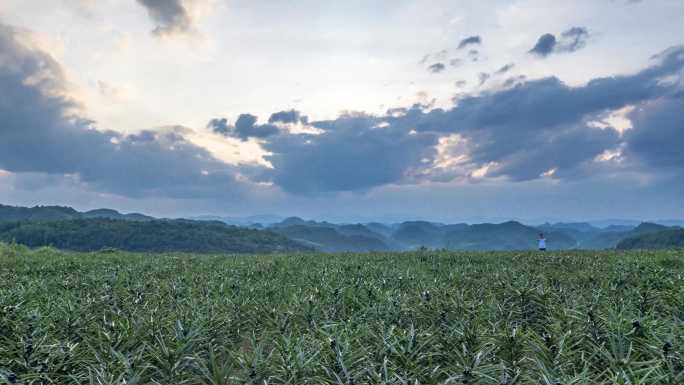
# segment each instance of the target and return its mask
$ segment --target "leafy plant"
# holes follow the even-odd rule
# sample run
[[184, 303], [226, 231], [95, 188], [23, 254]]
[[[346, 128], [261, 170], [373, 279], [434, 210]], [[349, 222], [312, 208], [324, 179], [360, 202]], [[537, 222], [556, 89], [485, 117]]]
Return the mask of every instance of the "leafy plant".
[[91, 253], [62, 252], [48, 247], [33, 250], [14, 244], [0, 244], [0, 384], [355, 384], [501, 384], [566, 384], [684, 384], [684, 254], [677, 251], [632, 251], [502, 252], [474, 253], [422, 250], [411, 253], [257, 255], [237, 256], [178, 254], [143, 255], [110, 249]]

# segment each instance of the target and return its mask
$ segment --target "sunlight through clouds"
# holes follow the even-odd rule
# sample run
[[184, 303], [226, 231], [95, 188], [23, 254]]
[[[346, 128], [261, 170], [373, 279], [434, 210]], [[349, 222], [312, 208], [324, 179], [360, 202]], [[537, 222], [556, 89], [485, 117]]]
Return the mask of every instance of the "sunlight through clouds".
[[[496, 184], [504, 191], [517, 185], [592, 183], [598, 178], [618, 178], [623, 189], [636, 179], [640, 186], [662, 186], [673, 194], [681, 190], [682, 158], [674, 144], [681, 140], [681, 113], [684, 3], [660, 0], [627, 3], [583, 0], [556, 4], [541, 0], [449, 2], [386, 1], [329, 3], [310, 0], [292, 2], [195, 0], [60, 0], [52, 7], [39, 0], [4, 0], [0, 6], [0, 78], [4, 93], [0, 98], [2, 181], [36, 172], [23, 186], [42, 180], [46, 185], [68, 173], [79, 181], [67, 189], [89, 189], [92, 194], [114, 194], [125, 200], [158, 193], [169, 199], [183, 199], [229, 205], [222, 197], [246, 198], [244, 210], [270, 204], [277, 210], [308, 198], [332, 203], [344, 196], [367, 196], [392, 187], [409, 193], [414, 186], [448, 185], [455, 191], [465, 185]], [[15, 149], [39, 149], [43, 157], [27, 158]], [[133, 168], [129, 175], [120, 171], [122, 165]], [[408, 206], [421, 204], [418, 198], [406, 202]]]

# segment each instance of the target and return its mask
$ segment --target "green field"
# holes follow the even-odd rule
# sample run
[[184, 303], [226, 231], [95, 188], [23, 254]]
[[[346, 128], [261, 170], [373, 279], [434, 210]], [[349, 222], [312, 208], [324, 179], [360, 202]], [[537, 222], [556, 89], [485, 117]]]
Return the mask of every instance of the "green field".
[[411, 253], [262, 256], [147, 255], [110, 252], [80, 254], [0, 244], [0, 383], [47, 384], [527, 384], [684, 384], [684, 255], [681, 251], [627, 252], [518, 252], [470, 253], [424, 251]]

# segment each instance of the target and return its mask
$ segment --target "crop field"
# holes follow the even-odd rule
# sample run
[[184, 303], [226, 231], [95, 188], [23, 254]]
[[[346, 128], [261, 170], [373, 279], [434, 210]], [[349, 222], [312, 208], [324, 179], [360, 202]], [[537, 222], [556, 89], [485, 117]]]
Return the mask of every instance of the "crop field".
[[0, 243], [0, 383], [17, 384], [275, 384], [554, 384], [684, 384], [684, 253], [675, 251], [633, 252], [602, 251], [469, 253], [424, 251], [410, 253], [318, 254], [255, 256], [146, 255], [118, 252], [68, 253], [46, 248], [34, 250]]

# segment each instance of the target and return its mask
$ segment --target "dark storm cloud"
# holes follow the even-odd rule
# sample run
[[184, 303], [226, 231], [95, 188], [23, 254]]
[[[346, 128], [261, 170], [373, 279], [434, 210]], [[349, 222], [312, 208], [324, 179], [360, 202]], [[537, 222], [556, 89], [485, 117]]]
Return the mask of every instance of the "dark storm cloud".
[[[219, 134], [243, 139], [258, 138], [272, 167], [228, 166], [185, 139], [187, 129], [175, 127], [129, 135], [95, 129], [94, 123], [73, 114], [78, 106], [70, 99], [60, 95], [64, 82], [60, 67], [51, 57], [33, 48], [18, 43], [13, 28], [0, 27], [0, 169], [16, 173], [43, 173], [53, 175], [69, 175], [95, 189], [127, 196], [200, 197], [222, 197], [245, 188], [235, 177], [236, 173], [253, 181], [271, 182], [290, 193], [303, 194], [363, 190], [385, 185], [415, 183], [427, 180], [452, 180], [456, 177], [466, 177], [473, 171], [488, 165], [487, 176], [521, 181], [538, 179], [542, 175], [564, 179], [579, 178], [602, 172], [609, 166], [596, 164], [595, 158], [607, 150], [624, 150], [624, 156], [640, 170], [682, 169], [682, 158], [677, 145], [682, 142], [682, 87], [681, 72], [684, 68], [684, 48], [677, 47], [657, 56], [653, 65], [635, 74], [594, 79], [582, 86], [572, 87], [553, 77], [528, 81], [518, 78], [514, 86], [460, 97], [452, 108], [438, 109], [423, 105], [393, 109], [379, 116], [362, 113], [346, 113], [335, 119], [307, 123], [319, 129], [316, 133], [292, 132], [287, 125], [304, 118], [298, 111], [281, 111], [270, 115], [268, 124], [259, 124], [256, 116], [242, 113], [232, 126], [223, 118], [211, 120], [206, 126]], [[632, 114], [634, 128], [621, 136], [615, 129], [594, 127], [591, 122], [610, 112], [627, 106], [637, 106]], [[435, 165], [446, 155], [463, 156], [464, 160], [452, 169], [440, 169]], [[461, 138], [460, 145], [444, 148], [439, 141], [455, 134]]]
[[[390, 109], [384, 117], [361, 114], [344, 115], [335, 120], [311, 122], [323, 132], [319, 134], [295, 134], [283, 132], [264, 139], [264, 148], [273, 155], [266, 157], [274, 167], [263, 174], [264, 179], [272, 181], [286, 190], [297, 193], [357, 190], [388, 184], [412, 183], [422, 179], [445, 180], [443, 175], [433, 169], [437, 155], [435, 146], [439, 139], [451, 134], [459, 134], [465, 141], [452, 156], [466, 155], [468, 159], [451, 177], [488, 165], [487, 177], [501, 176], [516, 181], [534, 180], [544, 175], [565, 179], [574, 179], [605, 171], [608, 166], [596, 163], [595, 158], [606, 151], [620, 149], [625, 143], [618, 131], [612, 128], [598, 128], [589, 123], [605, 113], [631, 105], [646, 106], [665, 98], [671, 102], [641, 118], [645, 123], [638, 123], [627, 142], [628, 150], [654, 165], [676, 166], [682, 162], [676, 145], [681, 142], [682, 100], [672, 98], [680, 91], [675, 84], [661, 81], [676, 74], [684, 68], [684, 48], [677, 48], [660, 57], [658, 63], [633, 75], [598, 78], [580, 87], [570, 87], [554, 77], [529, 81], [517, 77], [515, 87], [458, 99], [458, 104], [452, 108], [427, 110], [426, 106]], [[664, 146], [663, 154], [656, 153], [659, 146]], [[647, 140], [655, 136], [664, 138]]]
[[[529, 179], [542, 172], [555, 168], [559, 174], [568, 173], [605, 151], [619, 146], [622, 140], [616, 130], [590, 127], [588, 121], [605, 111], [615, 110], [628, 105], [649, 105], [655, 101], [674, 93], [676, 85], [662, 82], [662, 78], [675, 75], [684, 68], [684, 49], [678, 48], [671, 51], [661, 58], [661, 62], [634, 75], [595, 79], [581, 87], [569, 87], [555, 78], [551, 78], [529, 81], [512, 88], [485, 95], [460, 99], [457, 107], [442, 113], [429, 114], [414, 123], [419, 130], [445, 130], [458, 132], [469, 140], [471, 145], [470, 158], [478, 165], [496, 162], [501, 165], [494, 169], [494, 174], [505, 175], [517, 180]], [[652, 130], [664, 130], [659, 134], [672, 140], [677, 131], [673, 128], [668, 131], [668, 125], [654, 124]], [[675, 122], [677, 108], [669, 108], [670, 117]]]
[[116, 132], [98, 130], [93, 122], [77, 117], [78, 105], [66, 96], [60, 66], [49, 55], [20, 43], [19, 32], [10, 27], [0, 25], [0, 147], [0, 168], [15, 173], [41, 173], [51, 175], [69, 175], [96, 190], [127, 196], [153, 195], [163, 197], [189, 197], [218, 196], [235, 192], [239, 187], [229, 166], [213, 158], [205, 149], [195, 146], [183, 137], [187, 130], [181, 127], [170, 127], [157, 131], [144, 131], [134, 135], [124, 135]]
[[251, 138], [265, 138], [277, 134], [280, 130], [276, 125], [270, 124], [256, 124], [258, 118], [254, 115], [248, 114], [240, 114], [234, 126], [229, 125], [226, 118], [216, 118], [211, 120], [206, 126], [214, 132], [226, 136], [235, 137], [245, 141]]
[[438, 73], [444, 71], [446, 67], [443, 63], [434, 63], [428, 67], [428, 71], [434, 73]]
[[684, 173], [684, 152], [682, 148], [684, 141], [684, 98], [675, 95], [671, 98], [665, 98], [632, 111], [630, 118], [634, 127], [626, 132], [626, 153], [637, 158], [650, 167], [662, 170], [675, 169]]
[[270, 116], [268, 122], [271, 123], [281, 122], [282, 123], [302, 123], [306, 124], [308, 121], [308, 117], [303, 115], [299, 111], [292, 109], [293, 110], [282, 111], [274, 113]]
[[461, 49], [467, 46], [472, 45], [480, 45], [482, 41], [480, 36], [475, 35], [477, 36], [471, 36], [463, 39], [459, 42], [458, 49]]
[[189, 32], [192, 28], [192, 20], [182, 0], [136, 0], [139, 4], [145, 7], [150, 17], [157, 25], [153, 32], [156, 36], [163, 36]]
[[590, 35], [587, 29], [583, 27], [572, 27], [561, 34], [560, 39], [557, 39], [555, 35], [547, 33], [540, 36], [535, 45], [529, 52], [540, 57], [545, 57], [550, 55], [553, 53], [570, 52], [574, 52], [586, 46], [587, 41]]
[[543, 57], [547, 56], [553, 52], [556, 45], [556, 38], [553, 34], [547, 33], [539, 37], [535, 45], [529, 52], [529, 53], [537, 55]]
[[[473, 161], [482, 164], [493, 161], [497, 163], [488, 170], [488, 176], [506, 176], [516, 181], [538, 179], [542, 174], [553, 170], [556, 176], [569, 176], [584, 172], [580, 168], [608, 149], [615, 148], [619, 142], [619, 135], [617, 131], [612, 129], [596, 129], [580, 123], [566, 126], [555, 126], [551, 129], [545, 129], [539, 130], [525, 140], [506, 133], [498, 132], [496, 136], [483, 132], [474, 133], [471, 137], [478, 146], [477, 150], [473, 152]], [[509, 144], [503, 144], [498, 142], [507, 139], [517, 144], [526, 146], [525, 152], [514, 148]]]
[[434, 157], [438, 136], [434, 133], [413, 133], [400, 127], [383, 127], [381, 119], [366, 115], [348, 114], [331, 121], [314, 122], [311, 124], [324, 131], [320, 134], [283, 134], [269, 138], [263, 147], [273, 154], [266, 157], [274, 167], [264, 175], [289, 192], [310, 194], [308, 193], [343, 191], [365, 189], [381, 185], [400, 182], [409, 177], [411, 170], [420, 166], [422, 159]]

